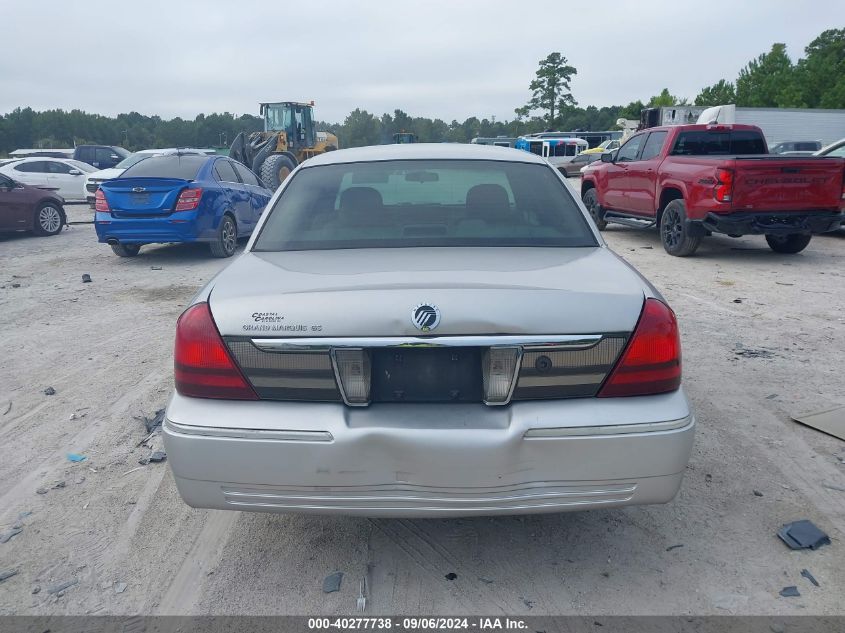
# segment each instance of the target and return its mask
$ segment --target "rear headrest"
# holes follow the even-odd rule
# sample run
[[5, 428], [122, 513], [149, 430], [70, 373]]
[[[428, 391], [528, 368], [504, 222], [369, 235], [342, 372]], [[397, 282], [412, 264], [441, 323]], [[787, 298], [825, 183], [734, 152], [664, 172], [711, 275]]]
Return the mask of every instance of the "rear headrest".
[[346, 190], [341, 194], [340, 201], [340, 209], [344, 211], [356, 212], [379, 211], [383, 208], [383, 200], [381, 195], [376, 189], [369, 187], [353, 187]]
[[472, 187], [467, 194], [466, 201], [467, 217], [492, 221], [507, 219], [511, 213], [510, 205], [507, 192], [500, 184], [481, 184]]

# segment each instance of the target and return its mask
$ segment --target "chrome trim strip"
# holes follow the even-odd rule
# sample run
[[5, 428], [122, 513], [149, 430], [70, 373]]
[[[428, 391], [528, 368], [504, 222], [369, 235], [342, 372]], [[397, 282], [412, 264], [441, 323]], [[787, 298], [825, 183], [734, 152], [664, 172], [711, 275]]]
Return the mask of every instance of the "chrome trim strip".
[[533, 428], [526, 431], [522, 438], [526, 440], [538, 440], [568, 437], [610, 435], [658, 432], [682, 429], [694, 424], [694, 419], [691, 415], [681, 419], [663, 422], [579, 427]]
[[327, 431], [281, 430], [245, 429], [188, 425], [180, 424], [165, 418], [164, 425], [165, 429], [171, 432], [180, 434], [239, 439], [285, 441], [324, 442], [333, 442], [333, 435]]
[[557, 347], [568, 350], [579, 349], [587, 349], [597, 344], [602, 338], [601, 334], [595, 335], [482, 335], [421, 337], [411, 336], [385, 337], [294, 338], [281, 338], [275, 339], [265, 338], [251, 339], [252, 344], [261, 350], [267, 352], [300, 351], [304, 350], [324, 351], [338, 347], [366, 348], [375, 347], [398, 347], [409, 346], [432, 347], [484, 347], [526, 345], [526, 350], [537, 349], [544, 349], [549, 346]]

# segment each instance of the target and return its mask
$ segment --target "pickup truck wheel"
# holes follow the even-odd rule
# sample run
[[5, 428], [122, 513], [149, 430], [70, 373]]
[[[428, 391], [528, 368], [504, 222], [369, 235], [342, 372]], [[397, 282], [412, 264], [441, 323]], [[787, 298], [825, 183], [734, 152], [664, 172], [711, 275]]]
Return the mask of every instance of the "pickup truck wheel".
[[112, 252], [120, 257], [134, 257], [139, 254], [141, 246], [140, 244], [112, 244], [111, 246]]
[[221, 219], [217, 234], [215, 241], [209, 243], [210, 250], [212, 257], [223, 258], [231, 257], [234, 253], [237, 245], [237, 231], [235, 223], [232, 217], [227, 214]]
[[584, 204], [594, 221], [598, 229], [602, 231], [606, 228], [607, 223], [604, 219], [604, 212], [598, 201], [597, 194], [594, 188], [591, 188], [583, 195], [582, 200]]
[[674, 256], [683, 257], [692, 255], [700, 245], [701, 236], [691, 236], [687, 225], [685, 205], [682, 200], [672, 200], [666, 205], [661, 216], [660, 229], [661, 241], [666, 252]]
[[792, 234], [786, 235], [765, 235], [765, 238], [770, 248], [777, 253], [794, 254], [803, 251], [811, 240], [812, 235]]

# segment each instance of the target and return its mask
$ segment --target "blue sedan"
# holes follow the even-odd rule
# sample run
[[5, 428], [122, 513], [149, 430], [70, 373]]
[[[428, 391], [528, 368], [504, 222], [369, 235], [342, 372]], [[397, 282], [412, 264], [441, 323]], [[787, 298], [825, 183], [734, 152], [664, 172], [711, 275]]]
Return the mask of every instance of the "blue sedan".
[[95, 227], [100, 242], [108, 243], [116, 255], [123, 257], [137, 256], [143, 244], [157, 243], [207, 242], [214, 257], [229, 257], [234, 254], [238, 239], [251, 234], [272, 194], [246, 166], [222, 156], [177, 154], [148, 157], [129, 168], [118, 178], [102, 183], [95, 196]]

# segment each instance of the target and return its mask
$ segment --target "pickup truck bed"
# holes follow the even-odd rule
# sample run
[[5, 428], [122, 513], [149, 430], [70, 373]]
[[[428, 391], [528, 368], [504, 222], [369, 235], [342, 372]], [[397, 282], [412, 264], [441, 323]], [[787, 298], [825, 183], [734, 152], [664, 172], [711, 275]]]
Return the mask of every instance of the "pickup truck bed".
[[[752, 154], [696, 153], [713, 149], [714, 144], [701, 141], [711, 134], [720, 140], [735, 133], [741, 140], [734, 144], [745, 149], [765, 150], [765, 142], [759, 129], [752, 126], [717, 126], [687, 125], [645, 130], [630, 138], [611, 161], [607, 155], [587, 169], [582, 178], [582, 194], [584, 201], [600, 228], [609, 222], [660, 226], [664, 248], [672, 255], [685, 256], [693, 253], [703, 237], [717, 232], [731, 235], [764, 234], [772, 250], [785, 253], [799, 252], [809, 243], [811, 235], [837, 229], [842, 223], [843, 187], [845, 176], [845, 159], [772, 155], [761, 151]], [[633, 150], [624, 148], [632, 141], [638, 146]], [[717, 150], [730, 146], [726, 140]]]

